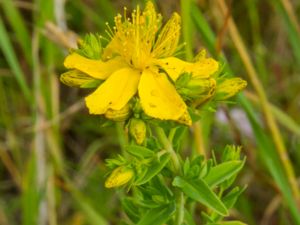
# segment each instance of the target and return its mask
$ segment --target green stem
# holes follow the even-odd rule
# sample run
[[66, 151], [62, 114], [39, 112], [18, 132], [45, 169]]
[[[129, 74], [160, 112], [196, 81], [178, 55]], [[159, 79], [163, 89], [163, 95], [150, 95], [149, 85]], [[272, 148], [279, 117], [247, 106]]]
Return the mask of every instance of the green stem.
[[173, 142], [174, 137], [177, 129], [176, 128], [172, 128], [169, 133], [168, 138], [170, 142]]
[[176, 208], [177, 208], [176, 212], [177, 212], [175, 216], [175, 225], [182, 225], [184, 220], [184, 203], [185, 205], [184, 195], [182, 191], [178, 191], [177, 196]]
[[164, 131], [161, 127], [156, 126], [155, 128], [157, 136], [159, 140], [165, 149], [166, 151], [170, 153], [174, 168], [175, 169], [175, 173], [179, 174], [180, 172], [180, 163], [176, 153], [172, 146], [172, 145], [166, 135]]
[[[175, 151], [172, 146], [172, 144], [168, 138], [167, 137], [164, 131], [161, 127], [156, 126], [155, 128], [157, 136], [160, 142], [166, 150], [170, 153], [172, 162], [175, 170], [175, 176], [180, 174], [181, 172], [181, 167], [179, 159]], [[177, 189], [175, 194], [176, 196], [176, 206], [175, 225], [179, 225], [183, 224], [184, 218], [184, 204], [185, 204], [183, 192], [178, 189]]]
[[123, 124], [121, 123], [116, 123], [116, 127], [117, 133], [119, 144], [121, 148], [122, 154], [126, 156], [127, 153], [125, 149], [125, 146], [128, 145], [128, 136], [124, 130], [123, 128]]

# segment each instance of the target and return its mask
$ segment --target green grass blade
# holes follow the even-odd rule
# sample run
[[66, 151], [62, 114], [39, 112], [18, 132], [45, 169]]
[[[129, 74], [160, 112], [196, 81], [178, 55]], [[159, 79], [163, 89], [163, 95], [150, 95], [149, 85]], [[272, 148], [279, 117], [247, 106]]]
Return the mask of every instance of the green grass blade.
[[243, 95], [239, 95], [240, 101], [247, 114], [252, 126], [259, 150], [258, 152], [261, 159], [268, 169], [268, 170], [281, 190], [281, 193], [286, 201], [289, 207], [291, 213], [296, 223], [296, 224], [300, 224], [300, 215], [290, 187], [286, 176], [281, 164], [280, 160], [278, 156], [274, 150], [274, 146], [272, 142], [266, 135], [265, 131], [259, 126], [259, 122], [257, 120], [254, 112], [251, 105], [245, 100]]
[[[72, 186], [71, 189], [71, 193], [74, 200], [78, 206], [84, 214], [91, 225], [107, 225], [109, 224], [93, 207], [85, 197]], [[70, 186], [70, 183], [69, 184]]]
[[278, 108], [274, 106], [271, 106], [272, 111], [279, 122], [295, 134], [300, 137], [300, 128], [299, 124], [298, 124], [289, 116], [288, 115]]
[[3, 11], [8, 21], [14, 32], [14, 36], [20, 45], [21, 45], [23, 53], [28, 63], [31, 64], [31, 43], [29, 33], [24, 22], [25, 21], [23, 17], [21, 15], [17, 7], [15, 6], [14, 1], [10, 0], [4, 0], [6, 1], [1, 1], [0, 3], [3, 7]]
[[285, 27], [287, 32], [286, 33], [292, 47], [293, 53], [296, 59], [296, 62], [295, 62], [299, 67], [300, 65], [300, 36], [296, 28], [292, 22], [285, 9], [281, 1], [277, 0], [272, 0], [271, 2], [283, 20], [284, 24], [284, 28]]
[[36, 170], [36, 158], [34, 153], [33, 151], [28, 162], [24, 177], [23, 176], [22, 205], [22, 225], [38, 225], [37, 222], [38, 208], [40, 196], [37, 186], [36, 175], [37, 171]]
[[[263, 162], [266, 164], [268, 170], [273, 177], [282, 192], [282, 194], [294, 219], [297, 224], [300, 224], [300, 215], [298, 211], [296, 203], [293, 199], [291, 189], [284, 173], [282, 169], [282, 166], [274, 150], [274, 147], [271, 140], [266, 136], [264, 131], [254, 119], [255, 118], [255, 114], [252, 106], [249, 102], [243, 95], [239, 95], [238, 101], [243, 107], [246, 112], [251, 123], [252, 127], [255, 132], [255, 135], [257, 139], [257, 143], [259, 147]], [[197, 7], [195, 4], [192, 8], [193, 12], [194, 18], [197, 30], [202, 34], [206, 34], [204, 39], [206, 46], [210, 49], [213, 54], [216, 53], [214, 46], [215, 37], [212, 35], [213, 33], [206, 21], [203, 15]], [[229, 65], [226, 69], [230, 72]]]
[[[95, 10], [90, 8], [89, 6], [80, 1], [78, 1], [76, 7], [85, 14], [88, 14], [91, 21], [93, 21], [99, 30], [102, 31], [106, 29], [106, 25], [104, 24], [108, 21], [103, 20], [99, 14], [95, 12]], [[87, 32], [86, 30], [85, 32]]]
[[24, 95], [26, 100], [30, 103], [31, 103], [31, 95], [30, 90], [26, 82], [25, 75], [22, 70], [19, 63], [11, 43], [9, 39], [9, 36], [5, 28], [1, 15], [0, 16], [0, 47], [8, 63], [12, 70], [21, 89]]
[[187, 60], [192, 60], [193, 56], [193, 47], [192, 49], [193, 43], [193, 36], [194, 38], [193, 31], [193, 25], [191, 15], [190, 17], [191, 11], [191, 0], [181, 0], [181, 7], [182, 27], [182, 31], [184, 40], [186, 45], [185, 46], [185, 56]]
[[216, 56], [215, 43], [215, 36], [213, 32], [210, 27], [201, 11], [200, 11], [196, 5], [192, 5], [191, 9], [191, 13], [196, 30], [201, 34], [201, 38], [202, 38], [205, 45], [208, 49], [210, 53]]
[[[277, 121], [284, 127], [295, 134], [300, 137], [300, 127], [295, 120], [282, 110], [274, 105], [271, 104], [270, 107]], [[249, 92], [246, 94], [247, 100], [248, 98], [251, 102], [255, 103], [255, 107], [256, 106], [259, 104], [259, 100], [258, 99], [255, 95], [251, 94]]]

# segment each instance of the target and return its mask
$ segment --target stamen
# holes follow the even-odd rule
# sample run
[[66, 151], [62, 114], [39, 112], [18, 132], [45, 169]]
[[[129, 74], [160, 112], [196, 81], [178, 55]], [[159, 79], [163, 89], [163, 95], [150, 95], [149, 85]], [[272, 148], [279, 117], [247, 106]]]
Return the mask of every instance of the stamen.
[[108, 42], [112, 41], [108, 39], [109, 38], [104, 37], [101, 35], [100, 34], [99, 38]]
[[107, 26], [108, 30], [105, 30], [107, 34], [110, 34], [108, 35], [112, 38], [114, 36], [114, 32], [113, 31], [109, 25], [109, 23], [107, 22], [104, 24]]
[[112, 34], [107, 30], [105, 30], [105, 32], [109, 37], [109, 38], [113, 39], [113, 34]]
[[127, 20], [127, 7], [124, 7], [124, 20]]

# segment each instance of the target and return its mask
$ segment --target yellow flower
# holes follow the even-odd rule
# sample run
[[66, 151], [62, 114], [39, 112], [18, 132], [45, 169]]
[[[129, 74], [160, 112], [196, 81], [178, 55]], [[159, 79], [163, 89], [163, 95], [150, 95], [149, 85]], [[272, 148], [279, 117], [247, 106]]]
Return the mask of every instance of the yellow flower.
[[95, 79], [105, 80], [94, 92], [85, 99], [90, 113], [99, 115], [104, 114], [109, 110], [121, 110], [130, 100], [134, 96], [138, 96], [143, 110], [148, 116], [163, 120], [173, 120], [187, 125], [191, 125], [191, 119], [187, 110], [187, 106], [176, 90], [174, 83], [182, 73], [191, 73], [193, 77], [197, 77], [205, 79], [211, 77], [219, 68], [219, 63], [213, 59], [202, 57], [197, 61], [192, 63], [181, 60], [173, 56], [177, 49], [180, 35], [180, 26], [181, 20], [178, 14], [174, 13], [168, 22], [161, 29], [161, 15], [157, 14], [152, 3], [148, 2], [144, 11], [140, 11], [139, 7], [133, 11], [131, 19], [126, 17], [126, 9], [123, 18], [120, 14], [115, 17], [115, 28], [107, 30], [111, 39], [102, 53], [102, 59], [97, 60], [87, 58], [75, 52], [66, 57], [64, 64], [66, 68], [76, 70], [88, 75]]

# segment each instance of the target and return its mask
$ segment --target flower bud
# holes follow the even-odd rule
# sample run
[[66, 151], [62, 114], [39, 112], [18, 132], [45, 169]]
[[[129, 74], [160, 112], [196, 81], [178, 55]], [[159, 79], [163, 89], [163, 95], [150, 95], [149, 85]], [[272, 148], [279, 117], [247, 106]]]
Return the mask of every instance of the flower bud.
[[235, 95], [247, 86], [247, 82], [244, 80], [240, 78], [229, 78], [231, 79], [227, 79], [221, 83], [217, 86], [216, 91], [215, 99], [218, 100], [224, 100], [229, 98]]
[[130, 120], [129, 129], [130, 135], [134, 138], [137, 144], [140, 145], [144, 142], [146, 135], [146, 125], [143, 120], [135, 118], [133, 118]]
[[88, 88], [95, 88], [99, 86], [102, 82], [102, 80], [96, 79], [86, 74], [74, 69], [75, 70], [70, 70], [60, 75], [60, 81], [66, 85], [73, 87]]
[[204, 101], [211, 97], [214, 93], [216, 85], [216, 82], [214, 78], [206, 77], [194, 76], [193, 78], [192, 74], [189, 74], [185, 73], [187, 74], [182, 74], [176, 82], [176, 87], [178, 91], [181, 95], [184, 98], [188, 100], [194, 100], [203, 102]]
[[240, 160], [241, 156], [241, 146], [227, 145], [223, 152], [222, 157], [222, 162], [224, 162], [234, 160]]
[[113, 170], [109, 177], [106, 179], [105, 183], [105, 187], [108, 188], [112, 188], [121, 186], [127, 183], [131, 180], [134, 175], [134, 171], [132, 169], [122, 166], [120, 166]]
[[122, 109], [118, 110], [108, 109], [105, 114], [105, 117], [110, 120], [112, 120], [118, 122], [124, 121], [128, 119], [131, 113], [130, 105], [128, 104], [126, 104]]
[[200, 99], [210, 97], [214, 94], [215, 89], [216, 85], [216, 82], [214, 78], [209, 78], [193, 77], [187, 85], [188, 95], [193, 99]]

